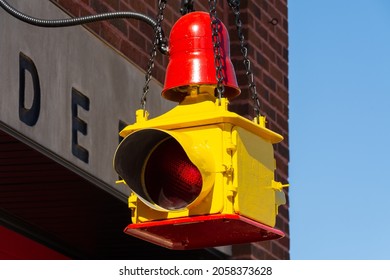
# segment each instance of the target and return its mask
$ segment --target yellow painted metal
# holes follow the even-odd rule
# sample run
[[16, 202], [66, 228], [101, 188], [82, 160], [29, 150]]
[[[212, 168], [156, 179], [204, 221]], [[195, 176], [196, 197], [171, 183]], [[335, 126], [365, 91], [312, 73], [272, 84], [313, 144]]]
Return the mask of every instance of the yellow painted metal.
[[126, 127], [120, 132], [121, 137], [125, 137], [146, 129], [160, 130], [178, 141], [190, 159], [200, 170], [203, 180], [203, 189], [198, 198], [184, 208], [172, 210], [163, 209], [146, 198], [133, 193], [129, 198], [129, 206], [132, 210], [132, 222], [137, 223], [155, 220], [220, 213], [225, 214], [238, 214], [274, 227], [276, 218], [278, 206], [285, 203], [285, 197], [282, 188], [286, 186], [274, 181], [275, 161], [274, 157], [273, 144], [282, 141], [283, 137], [265, 127], [265, 119], [261, 118], [259, 125], [227, 110], [228, 102], [225, 98], [218, 100], [213, 95], [215, 86], [196, 86], [189, 89], [190, 93], [181, 103], [170, 111], [158, 117], [149, 120], [147, 112], [139, 109], [136, 113], [137, 119], [135, 123]]
[[234, 211], [244, 216], [260, 222], [267, 225], [274, 226], [279, 205], [285, 204], [286, 200], [282, 188], [286, 186], [274, 180], [275, 161], [273, 147], [266, 139], [261, 138], [249, 131], [237, 126], [233, 128], [232, 137], [236, 150], [233, 156], [233, 167], [236, 171], [235, 174], [234, 187], [237, 193], [236, 199], [234, 201]]
[[196, 127], [211, 124], [229, 123], [236, 126], [242, 127], [271, 143], [277, 143], [283, 140], [282, 136], [265, 127], [265, 121], [261, 121], [259, 126], [249, 120], [233, 112], [227, 110], [228, 100], [224, 98], [221, 99], [221, 104], [219, 104], [219, 100], [209, 93], [210, 91], [214, 92], [215, 86], [196, 86], [197, 92], [188, 96], [177, 106], [161, 116], [148, 120], [147, 117], [149, 115], [142, 110], [137, 110], [136, 115], [137, 119], [135, 124], [126, 127], [119, 133], [123, 138], [130, 133], [145, 128], [159, 128], [169, 130], [174, 130], [182, 128]]

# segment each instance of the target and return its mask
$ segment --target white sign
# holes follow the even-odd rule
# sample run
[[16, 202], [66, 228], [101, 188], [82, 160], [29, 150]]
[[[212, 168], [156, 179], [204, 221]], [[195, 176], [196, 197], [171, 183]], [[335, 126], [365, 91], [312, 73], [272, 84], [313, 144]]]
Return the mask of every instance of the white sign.
[[[118, 134], [120, 123], [133, 123], [135, 119], [135, 112], [139, 107], [144, 81], [144, 72], [138, 68], [106, 44], [83, 27], [43, 28], [29, 25], [14, 18], [0, 8], [0, 128], [13, 135], [123, 200], [127, 198], [129, 190], [126, 186], [114, 184], [118, 177], [112, 166], [112, 159], [119, 140]], [[8, 1], [19, 10], [38, 18], [54, 19], [70, 17], [49, 1], [30, 0], [28, 1]], [[148, 108], [155, 117], [176, 105], [161, 98], [161, 85], [153, 80], [150, 86], [151, 90], [148, 96]]]

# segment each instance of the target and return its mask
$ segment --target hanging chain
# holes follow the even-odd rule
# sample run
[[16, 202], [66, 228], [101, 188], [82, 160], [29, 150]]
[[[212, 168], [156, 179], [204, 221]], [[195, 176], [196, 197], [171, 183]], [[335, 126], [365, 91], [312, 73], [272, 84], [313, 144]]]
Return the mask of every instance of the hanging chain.
[[181, 15], [186, 15], [186, 14], [194, 11], [193, 2], [193, 0], [182, 0], [181, 3], [181, 7], [180, 11]]
[[245, 67], [251, 98], [254, 104], [254, 112], [258, 123], [260, 122], [260, 101], [258, 97], [251, 67], [251, 63], [248, 57], [248, 50], [245, 43], [245, 39], [242, 30], [242, 22], [240, 18], [240, 0], [228, 0], [229, 7], [231, 7], [235, 17], [235, 22], [238, 33], [238, 37], [240, 42], [241, 52], [243, 56], [243, 62]]
[[216, 70], [217, 90], [218, 97], [219, 101], [219, 104], [221, 104], [221, 99], [223, 96], [225, 89], [223, 82], [224, 80], [224, 75], [222, 69], [223, 68], [221, 50], [221, 44], [218, 31], [219, 29], [219, 21], [217, 17], [217, 0], [209, 0], [209, 10], [211, 22], [212, 36], [213, 47], [214, 55], [214, 62]]
[[143, 93], [141, 99], [141, 107], [145, 112], [146, 108], [146, 99], [147, 95], [149, 92], [149, 83], [151, 79], [152, 75], [152, 71], [154, 67], [154, 60], [156, 56], [158, 46], [164, 38], [161, 38], [162, 27], [161, 24], [164, 18], [164, 17], [163, 13], [166, 6], [167, 0], [159, 0], [158, 6], [159, 10], [156, 21], [156, 24], [154, 28], [154, 33], [155, 31], [153, 42], [153, 46], [152, 50], [150, 54], [150, 58], [148, 62], [148, 66], [147, 70], [145, 74], [145, 83], [143, 89]]

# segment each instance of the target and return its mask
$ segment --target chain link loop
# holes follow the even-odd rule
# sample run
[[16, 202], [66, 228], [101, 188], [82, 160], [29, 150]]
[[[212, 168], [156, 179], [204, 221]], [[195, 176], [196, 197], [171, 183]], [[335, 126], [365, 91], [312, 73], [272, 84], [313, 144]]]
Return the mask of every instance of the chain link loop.
[[219, 36], [219, 21], [217, 17], [217, 0], [209, 0], [209, 10], [211, 22], [212, 36], [213, 47], [214, 55], [214, 62], [216, 70], [217, 89], [217, 93], [219, 101], [219, 104], [221, 104], [221, 98], [223, 97], [225, 89], [223, 82], [224, 80], [224, 74], [222, 70], [223, 67], [221, 51], [221, 44]]
[[181, 15], [186, 15], [186, 14], [194, 11], [193, 2], [193, 0], [182, 0], [181, 3], [181, 7], [180, 11]]
[[232, 10], [234, 14], [235, 18], [235, 23], [237, 30], [240, 43], [241, 52], [243, 56], [243, 61], [247, 77], [249, 89], [251, 96], [251, 98], [254, 104], [254, 111], [258, 124], [260, 121], [260, 108], [261, 104], [257, 94], [256, 86], [254, 80], [253, 73], [251, 69], [251, 63], [248, 57], [248, 50], [246, 46], [245, 40], [242, 29], [242, 22], [240, 18], [240, 0], [228, 0], [228, 3]]
[[162, 27], [161, 24], [164, 18], [164, 17], [163, 13], [166, 6], [167, 0], [159, 0], [158, 7], [159, 9], [158, 14], [156, 20], [156, 24], [154, 28], [154, 33], [153, 46], [152, 50], [150, 54], [150, 58], [148, 62], [148, 65], [147, 70], [145, 74], [145, 83], [143, 89], [143, 93], [141, 99], [141, 106], [142, 110], [146, 111], [146, 101], [147, 95], [149, 92], [149, 83], [151, 79], [152, 75], [152, 71], [154, 67], [154, 60], [156, 56], [158, 47], [160, 43], [166, 44], [166, 42], [161, 42], [161, 40], [165, 40], [165, 38], [162, 38], [160, 35], [162, 31]]

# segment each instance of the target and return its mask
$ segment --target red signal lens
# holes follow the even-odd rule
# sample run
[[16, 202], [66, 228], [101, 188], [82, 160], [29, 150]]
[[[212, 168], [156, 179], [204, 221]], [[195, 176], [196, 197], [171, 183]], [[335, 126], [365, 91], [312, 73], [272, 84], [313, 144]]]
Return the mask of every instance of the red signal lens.
[[194, 201], [201, 191], [202, 187], [202, 177], [199, 170], [189, 159], [187, 155], [179, 143], [173, 138], [169, 138], [158, 145], [151, 154], [146, 164], [144, 174], [146, 191], [152, 201], [165, 209], [179, 209], [184, 207]]

